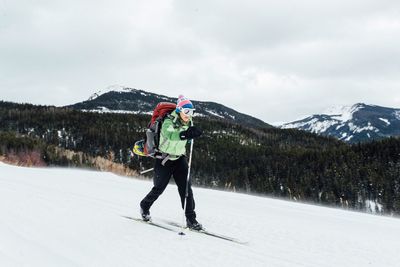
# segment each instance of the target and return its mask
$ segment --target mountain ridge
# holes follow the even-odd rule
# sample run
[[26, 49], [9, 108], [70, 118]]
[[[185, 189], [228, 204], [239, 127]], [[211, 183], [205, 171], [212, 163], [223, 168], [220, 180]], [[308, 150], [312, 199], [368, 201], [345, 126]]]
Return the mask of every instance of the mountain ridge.
[[314, 114], [303, 119], [281, 125], [280, 128], [285, 129], [294, 128], [326, 136], [331, 136], [348, 143], [366, 142], [372, 140], [377, 140], [393, 136], [400, 136], [400, 109], [379, 106], [361, 103], [358, 103], [351, 106], [345, 106], [328, 111], [322, 114]]
[[[70, 105], [66, 106], [67, 107], [83, 111], [117, 113], [151, 114], [155, 107], [160, 102], [176, 102], [177, 98], [167, 96], [153, 93], [144, 90], [121, 86], [115, 85], [109, 87], [104, 91], [98, 91], [91, 95], [88, 100]], [[196, 116], [220, 120], [221, 119], [226, 120], [253, 127], [266, 128], [272, 128], [272, 126], [259, 119], [237, 111], [222, 104], [214, 102], [192, 100], [192, 101], [196, 109], [195, 117]]]

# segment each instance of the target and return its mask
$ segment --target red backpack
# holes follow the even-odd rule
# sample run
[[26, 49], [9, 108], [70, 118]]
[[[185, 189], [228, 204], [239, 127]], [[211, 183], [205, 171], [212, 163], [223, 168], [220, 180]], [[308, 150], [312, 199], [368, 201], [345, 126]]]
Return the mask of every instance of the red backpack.
[[172, 111], [176, 109], [176, 104], [168, 102], [160, 102], [153, 111], [152, 117], [150, 123], [149, 121], [148, 127], [146, 131], [146, 138], [144, 146], [144, 153], [148, 156], [153, 156], [158, 150], [160, 136], [160, 132], [162, 124], [164, 120]]
[[168, 102], [159, 102], [156, 107], [153, 111], [152, 117], [148, 127], [148, 128], [152, 127], [150, 126], [155, 123], [157, 119], [161, 118], [163, 119], [174, 110], [176, 109], [176, 104]]

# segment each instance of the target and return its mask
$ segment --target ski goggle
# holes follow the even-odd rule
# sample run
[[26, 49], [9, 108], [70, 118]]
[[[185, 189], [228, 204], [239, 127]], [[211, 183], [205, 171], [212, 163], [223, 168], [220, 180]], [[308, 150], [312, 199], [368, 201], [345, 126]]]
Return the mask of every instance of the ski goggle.
[[182, 108], [181, 113], [182, 111], [185, 115], [189, 116], [193, 116], [195, 109], [187, 108]]

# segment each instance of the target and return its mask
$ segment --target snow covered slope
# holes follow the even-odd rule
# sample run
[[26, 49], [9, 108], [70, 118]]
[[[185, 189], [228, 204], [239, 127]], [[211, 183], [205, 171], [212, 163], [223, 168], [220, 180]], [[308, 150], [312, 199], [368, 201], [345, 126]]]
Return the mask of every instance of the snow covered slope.
[[[191, 232], [182, 237], [175, 233], [121, 217], [121, 215], [138, 216], [138, 202], [151, 188], [152, 182], [121, 177], [112, 174], [70, 169], [33, 169], [10, 166], [0, 163], [0, 266], [188, 266], [333, 266], [399, 266], [400, 258], [400, 219], [395, 219], [264, 198], [241, 194], [194, 188], [197, 205], [198, 218], [209, 230], [237, 237], [249, 241], [249, 245], [241, 245]], [[176, 186], [171, 184], [152, 208], [152, 216], [181, 222], [181, 213]]]
[[285, 129], [290, 128], [295, 128], [327, 136], [332, 136], [349, 143], [353, 143], [367, 141], [373, 139], [379, 139], [391, 136], [400, 136], [400, 109], [396, 109], [358, 103], [352, 106], [347, 106], [331, 108], [327, 110], [322, 114], [313, 115], [301, 120], [285, 124], [280, 127]]

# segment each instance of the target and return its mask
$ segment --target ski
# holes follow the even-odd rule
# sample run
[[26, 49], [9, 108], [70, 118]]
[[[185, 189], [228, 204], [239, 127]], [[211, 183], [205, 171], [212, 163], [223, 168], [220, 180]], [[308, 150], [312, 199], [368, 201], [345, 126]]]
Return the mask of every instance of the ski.
[[[183, 227], [179, 224], [175, 222], [162, 219], [163, 222], [168, 225], [168, 226], [167, 226], [163, 224], [151, 221], [146, 221], [142, 220], [144, 219], [127, 216], [121, 216], [123, 217], [132, 220], [150, 225], [166, 230], [177, 233], [181, 233], [180, 229]], [[195, 232], [200, 234], [204, 234], [210, 236], [220, 239], [244, 245], [248, 244], [248, 242], [242, 241], [236, 238], [223, 235], [208, 231], [204, 229], [202, 230], [195, 230], [184, 227], [184, 229], [187, 229], [191, 231], [191, 232]], [[174, 226], [172, 227], [174, 228], [170, 227], [169, 226]]]
[[[202, 230], [195, 230], [184, 227], [184, 229], [188, 229], [192, 232], [203, 234], [217, 238], [232, 242], [244, 245], [248, 244], [248, 242], [242, 241], [236, 238], [223, 235], [208, 231], [204, 229]], [[179, 224], [175, 222], [166, 220], [162, 220], [167, 224], [176, 227], [181, 228], [183, 227]]]
[[152, 221], [144, 221], [143, 219], [139, 218], [132, 217], [128, 216], [122, 216], [122, 217], [139, 222], [144, 223], [150, 225], [173, 232], [178, 233], [179, 231], [177, 229], [166, 226]]

